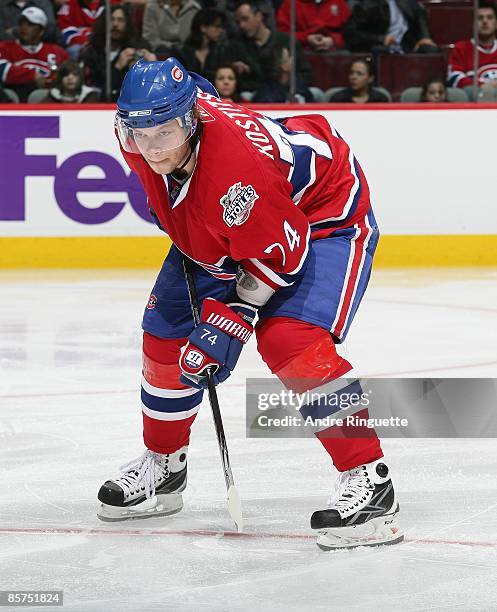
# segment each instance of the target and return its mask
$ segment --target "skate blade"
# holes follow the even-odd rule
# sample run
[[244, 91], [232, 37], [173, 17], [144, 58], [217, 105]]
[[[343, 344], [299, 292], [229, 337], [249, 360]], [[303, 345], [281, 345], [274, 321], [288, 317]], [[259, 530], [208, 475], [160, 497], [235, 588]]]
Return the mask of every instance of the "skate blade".
[[180, 512], [183, 506], [182, 494], [165, 494], [152, 497], [135, 506], [122, 507], [112, 506], [102, 503], [97, 512], [97, 517], [104, 522], [113, 522], [134, 519], [142, 519], [155, 517], [168, 516]]
[[398, 544], [404, 540], [404, 536], [399, 527], [395, 515], [389, 515], [373, 519], [364, 524], [355, 526], [330, 529], [319, 531], [319, 536], [316, 543], [319, 548], [324, 551], [337, 550], [346, 550], [364, 546], [373, 547]]

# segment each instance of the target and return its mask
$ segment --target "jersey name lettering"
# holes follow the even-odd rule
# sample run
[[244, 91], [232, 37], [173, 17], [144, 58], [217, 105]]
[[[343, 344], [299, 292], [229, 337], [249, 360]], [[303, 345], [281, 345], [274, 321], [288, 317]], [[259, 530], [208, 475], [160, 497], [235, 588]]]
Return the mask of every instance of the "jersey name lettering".
[[246, 136], [255, 147], [262, 153], [274, 160], [273, 147], [267, 135], [263, 133], [260, 126], [256, 121], [252, 120], [250, 116], [241, 110], [235, 108], [231, 105], [216, 98], [209, 94], [203, 92], [198, 94], [198, 97], [224, 114], [231, 119], [238, 117], [247, 119], [245, 121], [235, 120], [235, 124], [242, 128], [245, 132]]

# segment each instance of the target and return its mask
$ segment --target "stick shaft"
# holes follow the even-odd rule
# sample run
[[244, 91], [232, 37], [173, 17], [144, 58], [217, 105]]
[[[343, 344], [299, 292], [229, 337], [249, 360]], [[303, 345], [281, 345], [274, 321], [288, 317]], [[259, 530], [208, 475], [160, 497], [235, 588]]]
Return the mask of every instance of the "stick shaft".
[[[216, 389], [212, 377], [212, 373], [208, 370], [208, 394], [212, 412], [216, 433], [219, 448], [220, 452], [227, 490], [234, 485], [234, 480], [230, 464], [226, 439]], [[190, 262], [184, 255], [183, 257], [183, 265], [185, 277], [187, 284], [189, 296], [194, 322], [196, 326], [200, 324], [200, 316], [197, 293]]]

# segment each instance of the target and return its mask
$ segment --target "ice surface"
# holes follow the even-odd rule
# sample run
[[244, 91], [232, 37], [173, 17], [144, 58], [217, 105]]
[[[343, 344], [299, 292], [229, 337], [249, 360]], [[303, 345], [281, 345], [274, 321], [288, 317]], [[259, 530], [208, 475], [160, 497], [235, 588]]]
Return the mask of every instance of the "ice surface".
[[[153, 280], [153, 272], [44, 272], [3, 272], [0, 278], [0, 589], [65, 589], [64, 610], [105, 612], [181, 610], [246, 611], [349, 610], [354, 611], [497, 610], [497, 446], [494, 440], [386, 440], [383, 445], [394, 472], [407, 543], [392, 547], [325, 554], [317, 548], [308, 521], [313, 510], [323, 507], [336, 473], [319, 444], [312, 440], [246, 440], [244, 425], [244, 381], [247, 376], [264, 376], [266, 372], [252, 342], [247, 346], [235, 376], [218, 388], [234, 475], [242, 497], [246, 532], [237, 536], [225, 508], [225, 486], [207, 400], [194, 426], [189, 458], [189, 480], [184, 511], [176, 516], [106, 525], [95, 518], [96, 493], [102, 481], [117, 474], [117, 467], [142, 452], [139, 402], [141, 313]], [[491, 270], [378, 271], [350, 332], [344, 352], [362, 375], [497, 377], [497, 271]]]

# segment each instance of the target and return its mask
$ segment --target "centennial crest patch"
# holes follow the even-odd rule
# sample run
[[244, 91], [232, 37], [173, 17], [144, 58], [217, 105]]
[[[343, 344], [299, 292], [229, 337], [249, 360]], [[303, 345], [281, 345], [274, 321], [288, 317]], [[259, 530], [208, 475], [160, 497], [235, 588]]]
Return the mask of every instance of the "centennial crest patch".
[[259, 197], [254, 189], [251, 185], [243, 186], [240, 181], [230, 187], [227, 193], [220, 200], [220, 204], [224, 207], [223, 218], [226, 224], [230, 227], [234, 225], [240, 225], [247, 221], [255, 202]]

